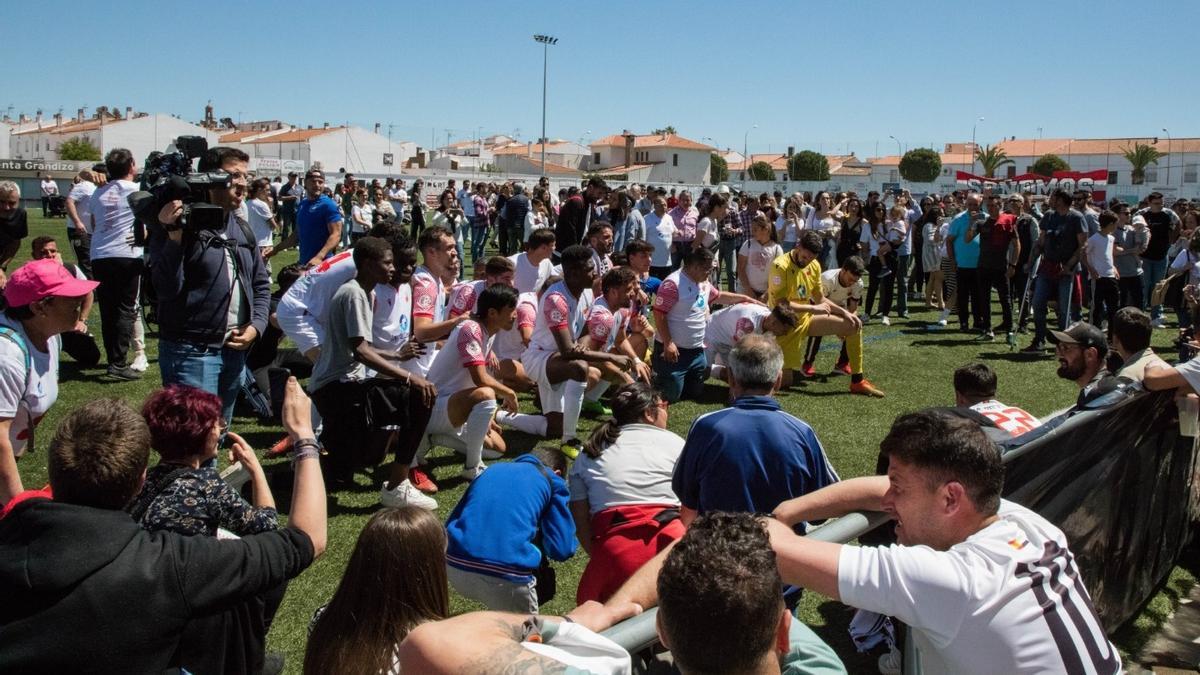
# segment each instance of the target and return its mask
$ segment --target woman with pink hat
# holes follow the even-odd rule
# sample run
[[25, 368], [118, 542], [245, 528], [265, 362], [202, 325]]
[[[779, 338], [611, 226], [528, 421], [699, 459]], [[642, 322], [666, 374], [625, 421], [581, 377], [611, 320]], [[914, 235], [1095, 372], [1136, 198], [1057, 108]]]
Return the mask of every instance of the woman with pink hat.
[[60, 263], [50, 258], [27, 263], [10, 275], [4, 290], [5, 307], [0, 314], [0, 505], [9, 501], [23, 490], [15, 460], [33, 447], [34, 429], [57, 399], [60, 339], [58, 334], [75, 329], [84, 298], [98, 286], [98, 282], [78, 279]]

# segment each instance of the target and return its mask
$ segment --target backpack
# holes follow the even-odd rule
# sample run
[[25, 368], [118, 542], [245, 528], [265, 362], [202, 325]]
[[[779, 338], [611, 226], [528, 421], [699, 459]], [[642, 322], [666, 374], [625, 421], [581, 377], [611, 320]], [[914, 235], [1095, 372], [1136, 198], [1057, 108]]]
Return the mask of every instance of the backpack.
[[[21, 395], [22, 401], [28, 392], [28, 381], [29, 375], [33, 368], [32, 357], [27, 344], [21, 334], [14, 329], [6, 325], [0, 325], [0, 338], [6, 339], [10, 341], [18, 347], [24, 356], [24, 388]], [[27, 450], [32, 451], [34, 448], [34, 432], [35, 426], [31, 421], [29, 428], [29, 438], [26, 445]]]

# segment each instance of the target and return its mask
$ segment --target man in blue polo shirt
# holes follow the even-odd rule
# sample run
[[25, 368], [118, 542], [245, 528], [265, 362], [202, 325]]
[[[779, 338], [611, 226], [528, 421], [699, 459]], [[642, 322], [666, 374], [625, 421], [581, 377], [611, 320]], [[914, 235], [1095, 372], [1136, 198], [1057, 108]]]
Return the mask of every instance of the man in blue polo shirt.
[[298, 204], [295, 219], [295, 231], [267, 254], [268, 258], [299, 244], [299, 264], [306, 267], [315, 267], [336, 250], [340, 242], [343, 225], [343, 217], [337, 204], [329, 197], [323, 194], [325, 179], [322, 170], [313, 168], [307, 171], [304, 178], [305, 197]]
[[[983, 325], [982, 309], [975, 298], [979, 282], [978, 269], [980, 250], [980, 241], [978, 237], [978, 226], [988, 215], [982, 211], [983, 197], [978, 193], [970, 193], [966, 198], [967, 210], [956, 216], [950, 223], [946, 239], [947, 253], [955, 269], [957, 289], [957, 312], [961, 331], [967, 332], [972, 328], [969, 319], [973, 318], [975, 331], [981, 330]], [[968, 315], [968, 302], [970, 302], [972, 311]]]
[[773, 336], [747, 335], [735, 346], [729, 356], [730, 388], [735, 400], [732, 406], [697, 418], [690, 429], [673, 477], [672, 487], [682, 504], [681, 519], [686, 526], [700, 514], [716, 511], [767, 513], [783, 502], [839, 481], [812, 428], [804, 422], [785, 412], [772, 395], [782, 379], [783, 355]]

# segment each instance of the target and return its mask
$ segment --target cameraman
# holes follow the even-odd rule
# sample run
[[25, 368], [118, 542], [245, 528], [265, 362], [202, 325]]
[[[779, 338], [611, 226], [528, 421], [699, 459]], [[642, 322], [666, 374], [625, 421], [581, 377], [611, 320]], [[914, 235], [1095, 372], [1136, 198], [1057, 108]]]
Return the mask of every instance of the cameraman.
[[151, 277], [157, 295], [160, 330], [159, 356], [163, 385], [188, 384], [221, 396], [224, 420], [230, 421], [249, 347], [266, 328], [270, 302], [270, 282], [266, 266], [246, 218], [248, 154], [231, 147], [215, 147], [206, 151], [199, 163], [199, 172], [225, 172], [229, 177], [227, 185], [208, 189], [208, 202], [223, 209], [223, 229], [199, 230], [179, 225], [184, 203], [172, 200], [159, 210], [157, 226], [151, 226], [149, 242]]

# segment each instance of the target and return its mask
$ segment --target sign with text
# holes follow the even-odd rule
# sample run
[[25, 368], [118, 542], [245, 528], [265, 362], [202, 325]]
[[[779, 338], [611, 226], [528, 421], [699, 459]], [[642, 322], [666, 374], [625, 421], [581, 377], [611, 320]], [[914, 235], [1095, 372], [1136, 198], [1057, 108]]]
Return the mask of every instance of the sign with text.
[[96, 162], [60, 160], [34, 160], [4, 159], [0, 162], [0, 171], [43, 172], [47, 171], [64, 172], [74, 172], [90, 168]]
[[980, 192], [987, 190], [1004, 194], [1008, 194], [1029, 192], [1036, 195], [1048, 195], [1056, 189], [1063, 189], [1070, 193], [1080, 189], [1093, 192], [1094, 199], [1103, 200], [1103, 186], [1107, 185], [1108, 172], [1103, 169], [1087, 172], [1065, 171], [1055, 172], [1052, 178], [1031, 173], [1008, 178], [984, 177], [961, 171], [956, 171], [956, 181], [959, 188]]

